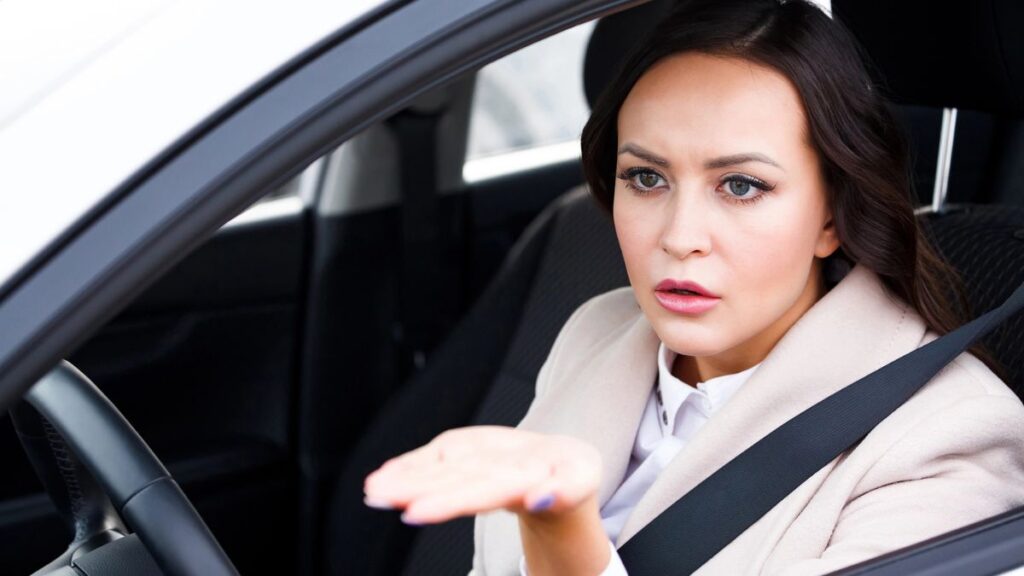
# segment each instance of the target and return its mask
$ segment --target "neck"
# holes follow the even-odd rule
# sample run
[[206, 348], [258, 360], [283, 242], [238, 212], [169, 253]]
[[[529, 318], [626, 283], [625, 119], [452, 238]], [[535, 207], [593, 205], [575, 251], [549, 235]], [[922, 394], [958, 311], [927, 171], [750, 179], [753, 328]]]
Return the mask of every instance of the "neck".
[[816, 259], [813, 265], [803, 292], [789, 309], [766, 329], [734, 347], [712, 356], [695, 357], [678, 354], [675, 358], [671, 370], [673, 375], [691, 386], [719, 376], [741, 372], [754, 366], [763, 360], [793, 324], [825, 294], [825, 288], [820, 269], [820, 262]]

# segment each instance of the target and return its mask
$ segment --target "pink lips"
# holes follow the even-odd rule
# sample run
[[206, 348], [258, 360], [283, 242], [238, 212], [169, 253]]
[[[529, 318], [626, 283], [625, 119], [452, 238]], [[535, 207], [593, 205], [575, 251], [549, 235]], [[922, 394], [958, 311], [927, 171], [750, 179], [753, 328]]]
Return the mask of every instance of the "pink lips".
[[[719, 296], [707, 290], [695, 282], [664, 279], [655, 288], [655, 297], [663, 307], [672, 312], [687, 315], [697, 315], [705, 313], [714, 307], [720, 300]], [[693, 294], [675, 292], [672, 290], [687, 290]]]

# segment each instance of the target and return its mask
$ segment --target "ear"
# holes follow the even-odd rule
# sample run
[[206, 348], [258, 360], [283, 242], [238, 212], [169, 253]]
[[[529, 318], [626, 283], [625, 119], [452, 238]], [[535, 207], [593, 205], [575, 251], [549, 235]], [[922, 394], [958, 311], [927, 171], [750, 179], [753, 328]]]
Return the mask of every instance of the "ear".
[[839, 248], [840, 244], [834, 221], [830, 211], [827, 215], [825, 223], [819, 233], [815, 249], [815, 256], [819, 258], [826, 258]]

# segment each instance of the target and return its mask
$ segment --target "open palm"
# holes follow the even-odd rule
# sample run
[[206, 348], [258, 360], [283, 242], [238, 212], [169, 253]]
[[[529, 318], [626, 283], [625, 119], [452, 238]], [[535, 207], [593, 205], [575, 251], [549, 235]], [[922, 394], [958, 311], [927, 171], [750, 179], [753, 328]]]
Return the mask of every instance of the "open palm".
[[403, 508], [403, 521], [418, 524], [443, 522], [456, 517], [504, 509], [518, 514], [539, 512], [557, 514], [571, 510], [596, 494], [600, 482], [601, 460], [599, 452], [589, 443], [569, 436], [545, 434], [503, 426], [486, 425], [457, 428], [445, 431], [423, 446], [390, 459], [365, 478], [364, 489], [367, 505], [382, 508]]

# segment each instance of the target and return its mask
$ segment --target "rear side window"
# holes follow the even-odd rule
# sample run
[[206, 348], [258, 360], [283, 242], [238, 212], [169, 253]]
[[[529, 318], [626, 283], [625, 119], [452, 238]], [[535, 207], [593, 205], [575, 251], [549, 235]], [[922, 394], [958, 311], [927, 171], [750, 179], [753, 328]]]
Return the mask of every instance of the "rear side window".
[[[583, 90], [583, 64], [587, 43], [595, 23], [588, 22], [541, 41], [482, 68], [478, 73], [470, 117], [469, 135], [463, 177], [467, 183], [547, 164], [579, 157], [579, 137], [590, 111]], [[830, 14], [832, 0], [811, 0]]]
[[483, 68], [478, 72], [471, 113], [464, 177], [468, 182], [485, 178], [497, 167], [501, 166], [503, 157], [512, 163], [525, 152], [534, 151], [554, 160], [567, 154], [578, 156], [578, 142], [582, 128], [589, 114], [589, 107], [585, 99], [582, 80], [584, 54], [594, 23], [589, 22], [565, 31], [514, 53]]

